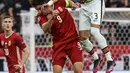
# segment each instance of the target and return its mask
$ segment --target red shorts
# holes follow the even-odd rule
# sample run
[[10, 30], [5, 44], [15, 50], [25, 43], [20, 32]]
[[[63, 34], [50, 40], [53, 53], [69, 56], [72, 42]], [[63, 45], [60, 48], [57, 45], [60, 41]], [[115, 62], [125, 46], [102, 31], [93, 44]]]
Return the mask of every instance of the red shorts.
[[16, 68], [10, 68], [9, 71], [9, 73], [25, 73], [25, 68], [22, 68], [24, 69], [20, 71], [15, 69]]
[[77, 40], [72, 42], [71, 42], [61, 46], [57, 48], [52, 47], [54, 48], [52, 49], [55, 49], [53, 53], [52, 62], [53, 65], [59, 65], [63, 68], [64, 65], [66, 60], [66, 54], [68, 56], [72, 63], [73, 64], [76, 62], [82, 62], [82, 49], [79, 42]]

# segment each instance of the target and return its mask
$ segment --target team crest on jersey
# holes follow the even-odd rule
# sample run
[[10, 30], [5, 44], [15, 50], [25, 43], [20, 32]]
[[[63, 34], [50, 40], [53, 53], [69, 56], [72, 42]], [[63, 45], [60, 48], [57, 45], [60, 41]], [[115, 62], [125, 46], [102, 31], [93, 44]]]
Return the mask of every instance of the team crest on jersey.
[[1, 41], [1, 45], [4, 46], [4, 41]]
[[11, 41], [8, 41], [8, 46], [11, 46]]

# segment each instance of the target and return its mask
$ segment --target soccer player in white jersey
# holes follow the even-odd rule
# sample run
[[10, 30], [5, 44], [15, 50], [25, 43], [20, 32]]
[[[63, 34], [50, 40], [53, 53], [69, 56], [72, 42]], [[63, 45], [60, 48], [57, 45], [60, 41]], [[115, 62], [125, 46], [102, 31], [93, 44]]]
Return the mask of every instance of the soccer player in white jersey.
[[81, 41], [82, 44], [89, 53], [93, 56], [94, 60], [94, 66], [93, 73], [96, 73], [97, 71], [97, 67], [100, 63], [101, 59], [100, 58], [93, 50], [93, 46], [91, 42], [89, 40], [90, 33], [93, 36], [98, 43], [98, 45], [101, 49], [105, 55], [107, 62], [107, 68], [106, 73], [110, 73], [113, 69], [114, 66], [116, 65], [113, 59], [109, 50], [108, 51], [108, 46], [106, 42], [106, 40], [102, 34], [100, 32], [100, 26], [101, 22], [104, 12], [105, 7], [104, 2], [104, 0], [80, 0], [81, 6], [80, 14], [79, 29], [79, 33]]

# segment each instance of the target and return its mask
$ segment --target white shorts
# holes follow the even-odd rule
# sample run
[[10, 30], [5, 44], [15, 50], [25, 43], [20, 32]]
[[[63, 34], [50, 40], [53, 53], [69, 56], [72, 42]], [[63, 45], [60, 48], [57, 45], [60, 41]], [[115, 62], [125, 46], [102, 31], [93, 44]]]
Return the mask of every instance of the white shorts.
[[100, 25], [101, 23], [101, 22], [104, 12], [105, 9], [104, 0], [94, 0], [90, 2], [85, 4], [81, 4], [80, 14], [78, 15], [80, 15], [79, 26], [79, 30], [90, 30], [91, 28], [91, 24], [96, 24]]

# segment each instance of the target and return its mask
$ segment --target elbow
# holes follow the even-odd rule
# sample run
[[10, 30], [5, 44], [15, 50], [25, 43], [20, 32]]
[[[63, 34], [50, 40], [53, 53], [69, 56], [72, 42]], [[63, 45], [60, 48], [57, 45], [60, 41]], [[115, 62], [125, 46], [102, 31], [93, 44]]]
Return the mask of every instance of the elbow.
[[45, 34], [48, 30], [50, 28], [43, 25], [42, 28], [42, 29]]
[[45, 34], [47, 31], [47, 29], [43, 29], [45, 28], [42, 29]]

